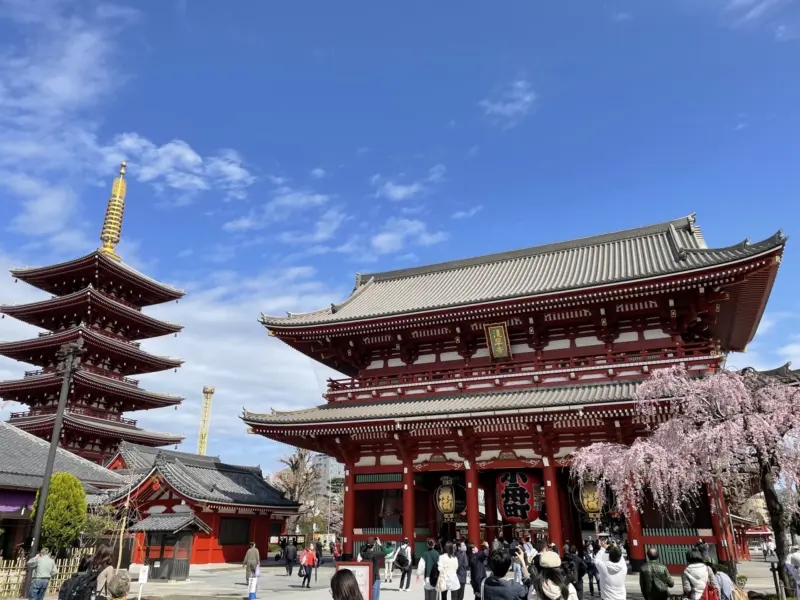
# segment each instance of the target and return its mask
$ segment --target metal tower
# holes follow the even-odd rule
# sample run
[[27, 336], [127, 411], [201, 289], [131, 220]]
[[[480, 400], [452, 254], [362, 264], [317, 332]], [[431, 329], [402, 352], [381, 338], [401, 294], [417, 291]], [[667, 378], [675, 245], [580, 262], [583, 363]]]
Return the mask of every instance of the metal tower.
[[197, 449], [197, 454], [201, 455], [205, 455], [207, 447], [208, 435], [210, 424], [211, 408], [213, 396], [215, 392], [215, 388], [211, 386], [204, 386], [203, 391], [204, 398], [203, 403]]

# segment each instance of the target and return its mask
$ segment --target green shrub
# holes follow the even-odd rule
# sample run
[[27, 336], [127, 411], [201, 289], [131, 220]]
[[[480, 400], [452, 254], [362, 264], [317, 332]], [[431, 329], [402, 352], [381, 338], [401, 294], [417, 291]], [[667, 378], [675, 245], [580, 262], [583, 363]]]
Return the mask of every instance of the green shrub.
[[[87, 505], [84, 490], [79, 480], [72, 473], [56, 473], [51, 477], [49, 492], [45, 509], [40, 540], [40, 548], [48, 547], [55, 554], [62, 550], [72, 547], [78, 539], [86, 520]], [[39, 492], [37, 496], [30, 519], [35, 519], [39, 503]]]

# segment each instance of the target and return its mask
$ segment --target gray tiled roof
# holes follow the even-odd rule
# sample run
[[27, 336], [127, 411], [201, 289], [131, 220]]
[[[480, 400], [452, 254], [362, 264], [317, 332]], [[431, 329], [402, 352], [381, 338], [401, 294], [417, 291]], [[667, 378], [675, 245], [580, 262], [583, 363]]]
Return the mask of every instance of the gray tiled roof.
[[150, 515], [141, 521], [130, 527], [128, 531], [133, 532], [159, 532], [176, 533], [184, 529], [191, 528], [196, 528], [210, 534], [211, 529], [207, 524], [200, 519], [192, 512], [184, 512], [182, 513], [158, 514]]
[[800, 384], [800, 369], [791, 369], [791, 362], [787, 362], [787, 363], [777, 368], [769, 370], [759, 371], [760, 374], [767, 376], [774, 377], [780, 380], [784, 383], [791, 384]]
[[123, 441], [118, 448], [118, 452], [122, 457], [129, 470], [139, 472], [150, 471], [153, 467], [159, 454], [176, 459], [189, 459], [197, 461], [205, 461], [211, 463], [221, 463], [220, 457], [212, 456], [202, 456], [192, 453], [162, 449], [145, 446]]
[[344, 302], [315, 312], [278, 317], [262, 315], [262, 323], [269, 327], [301, 326], [351, 321], [545, 294], [650, 278], [721, 265], [779, 248], [785, 243], [785, 237], [778, 233], [764, 241], [752, 245], [745, 242], [729, 247], [709, 249], [692, 215], [675, 221], [640, 228], [514, 251], [402, 270], [358, 276], [355, 290]]
[[[9, 423], [0, 422], [0, 487], [16, 487], [34, 489], [41, 486], [49, 449], [50, 443], [23, 431]], [[85, 484], [95, 487], [117, 487], [125, 484], [125, 479], [117, 474], [59, 447], [53, 472], [68, 472], [74, 475]]]
[[[64, 418], [64, 426], [72, 425], [80, 427], [88, 427], [101, 430], [110, 434], [117, 435], [122, 439], [137, 440], [146, 440], [155, 439], [164, 444], [180, 443], [185, 436], [168, 433], [148, 431], [134, 426], [122, 423], [70, 413], [67, 406]], [[14, 424], [22, 427], [53, 423], [55, 415], [50, 415], [35, 415], [23, 417], [14, 420]]]
[[[141, 471], [134, 478], [134, 487], [142, 483], [153, 469], [157, 470], [163, 477], [165, 481], [180, 493], [194, 500], [230, 505], [271, 506], [290, 508], [298, 506], [296, 503], [283, 497], [281, 493], [266, 482], [260, 468], [225, 464], [214, 458], [183, 453], [158, 451], [152, 463], [152, 469], [145, 472]], [[137, 465], [145, 465], [147, 451], [137, 446], [138, 457], [134, 459]], [[112, 494], [109, 500], [116, 500], [125, 496], [128, 488], [122, 488]], [[128, 445], [126, 450], [130, 451], [132, 445]]]
[[585, 384], [499, 392], [464, 394], [455, 396], [419, 399], [407, 399], [396, 401], [378, 400], [364, 403], [352, 402], [338, 404], [332, 403], [305, 410], [267, 414], [253, 413], [245, 410], [241, 418], [247, 423], [254, 425], [295, 425], [335, 423], [351, 421], [388, 420], [412, 417], [429, 417], [461, 415], [485, 416], [502, 411], [534, 412], [556, 408], [631, 400], [638, 382], [626, 381], [600, 384]]

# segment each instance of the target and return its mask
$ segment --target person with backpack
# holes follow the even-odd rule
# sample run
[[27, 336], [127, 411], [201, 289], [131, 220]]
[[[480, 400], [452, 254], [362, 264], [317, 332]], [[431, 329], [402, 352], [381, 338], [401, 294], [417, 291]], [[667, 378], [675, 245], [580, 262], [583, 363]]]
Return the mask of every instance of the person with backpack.
[[704, 563], [702, 553], [697, 549], [687, 551], [686, 558], [688, 564], [682, 575], [682, 584], [684, 596], [689, 600], [719, 600], [719, 590], [717, 580], [709, 566]]
[[399, 588], [400, 591], [407, 591], [410, 587], [412, 568], [412, 553], [408, 538], [404, 538], [404, 539], [395, 556], [394, 563], [400, 569], [401, 573]]
[[577, 549], [573, 544], [564, 558], [563, 565], [565, 573], [569, 575], [568, 582], [572, 584], [576, 591], [578, 600], [583, 600], [583, 579], [588, 570], [586, 564], [578, 554]]
[[670, 588], [675, 584], [665, 565], [659, 562], [659, 554], [657, 548], [651, 546], [647, 553], [647, 564], [643, 566], [640, 572], [640, 587], [644, 600], [667, 600], [670, 594]]
[[87, 556], [83, 556], [80, 560], [77, 571], [70, 578], [63, 583], [58, 596], [58, 600], [69, 600], [71, 597], [71, 590], [85, 573], [88, 572], [91, 566], [91, 557]]
[[544, 552], [539, 562], [540, 568], [535, 577], [532, 586], [537, 597], [541, 600], [578, 600], [576, 588], [568, 579], [566, 574], [574, 568], [570, 566], [566, 567], [556, 552]]
[[436, 588], [435, 587], [439, 574], [438, 569], [439, 553], [435, 548], [437, 542], [433, 539], [429, 539], [427, 543], [428, 549], [421, 558], [418, 567], [418, 577], [424, 577], [424, 596], [425, 600], [437, 600]]
[[131, 580], [129, 574], [124, 570], [120, 570], [114, 572], [109, 579], [106, 586], [110, 600], [127, 600], [128, 593], [130, 592], [130, 584]]
[[112, 565], [112, 553], [111, 548], [107, 545], [103, 544], [98, 547], [92, 560], [91, 572], [96, 573], [96, 580], [95, 591], [96, 595], [95, 600], [106, 600], [108, 596], [107, 584], [109, 579], [114, 574], [115, 569]]

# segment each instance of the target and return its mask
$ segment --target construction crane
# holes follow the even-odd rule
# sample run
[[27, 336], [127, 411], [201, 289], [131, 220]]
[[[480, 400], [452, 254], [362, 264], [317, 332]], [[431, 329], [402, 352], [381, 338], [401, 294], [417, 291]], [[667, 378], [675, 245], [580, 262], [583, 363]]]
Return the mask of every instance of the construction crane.
[[215, 392], [215, 388], [211, 386], [204, 386], [203, 391], [204, 398], [203, 403], [197, 449], [197, 454], [202, 456], [206, 454], [208, 438], [208, 434], [210, 425], [211, 408], [213, 396]]

